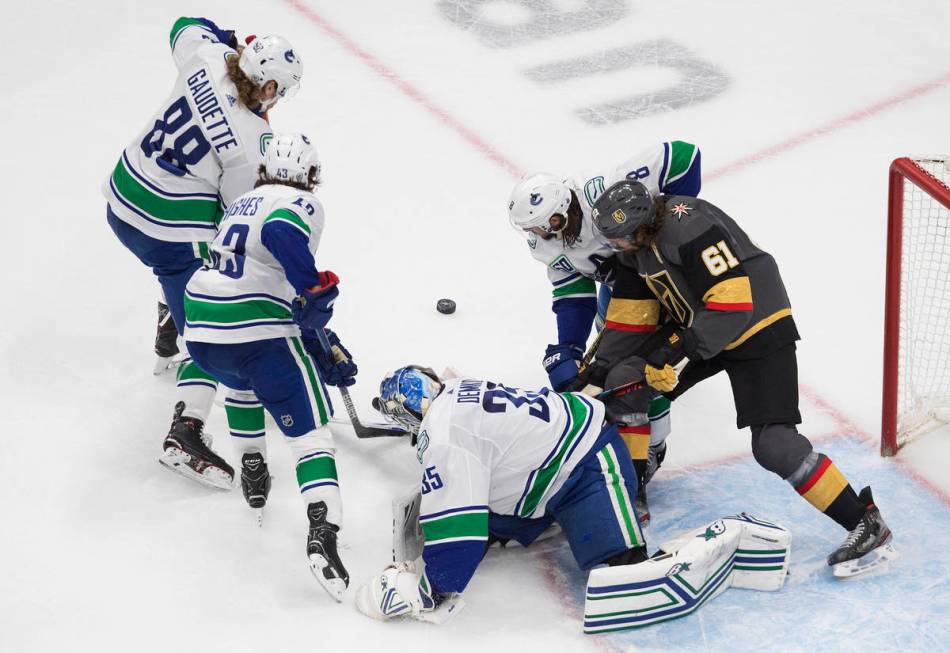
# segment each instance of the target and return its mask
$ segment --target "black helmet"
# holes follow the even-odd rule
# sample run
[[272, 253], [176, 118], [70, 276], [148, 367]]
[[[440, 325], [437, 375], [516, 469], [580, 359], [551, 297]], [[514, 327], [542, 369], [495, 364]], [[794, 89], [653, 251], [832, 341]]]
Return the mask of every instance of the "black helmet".
[[607, 239], [631, 238], [636, 230], [641, 226], [653, 224], [656, 214], [654, 200], [646, 186], [638, 181], [622, 180], [612, 185], [595, 201], [592, 211], [592, 219], [597, 230]]

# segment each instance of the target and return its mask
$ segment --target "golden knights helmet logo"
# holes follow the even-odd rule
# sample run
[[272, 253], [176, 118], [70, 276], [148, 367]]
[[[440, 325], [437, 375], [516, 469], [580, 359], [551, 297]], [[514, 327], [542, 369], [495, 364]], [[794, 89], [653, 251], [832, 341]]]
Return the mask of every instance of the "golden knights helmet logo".
[[614, 221], [618, 224], [622, 224], [626, 221], [627, 217], [622, 209], [617, 209], [612, 213], [612, 217]]

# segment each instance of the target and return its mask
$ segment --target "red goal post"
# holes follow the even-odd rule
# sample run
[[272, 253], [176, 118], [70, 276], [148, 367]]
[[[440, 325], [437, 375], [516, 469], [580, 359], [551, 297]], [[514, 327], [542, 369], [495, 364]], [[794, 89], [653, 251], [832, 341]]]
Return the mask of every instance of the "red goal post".
[[881, 456], [892, 456], [908, 440], [950, 420], [950, 187], [950, 157], [913, 159], [904, 157], [894, 160], [890, 167], [888, 209]]

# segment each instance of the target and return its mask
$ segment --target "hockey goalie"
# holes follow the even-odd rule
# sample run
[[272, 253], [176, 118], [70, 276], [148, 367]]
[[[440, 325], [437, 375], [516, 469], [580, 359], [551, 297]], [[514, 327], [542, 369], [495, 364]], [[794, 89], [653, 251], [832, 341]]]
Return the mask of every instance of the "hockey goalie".
[[590, 572], [585, 611], [585, 633], [636, 627], [687, 615], [730, 586], [770, 590], [781, 588], [787, 571], [791, 537], [784, 528], [743, 515], [721, 519], [664, 545], [659, 553], [650, 559], [632, 500], [637, 494], [637, 476], [616, 426], [606, 422], [603, 403], [580, 393], [556, 393], [546, 388], [533, 393], [486, 381], [463, 379], [442, 381], [430, 368], [408, 365], [383, 379], [377, 404], [382, 413], [410, 431], [424, 475], [420, 494], [400, 515], [395, 562], [357, 591], [356, 605], [361, 612], [380, 621], [404, 616], [440, 624], [463, 608], [461, 595], [482, 559], [490, 536], [529, 545], [555, 522], [561, 527], [579, 567]]

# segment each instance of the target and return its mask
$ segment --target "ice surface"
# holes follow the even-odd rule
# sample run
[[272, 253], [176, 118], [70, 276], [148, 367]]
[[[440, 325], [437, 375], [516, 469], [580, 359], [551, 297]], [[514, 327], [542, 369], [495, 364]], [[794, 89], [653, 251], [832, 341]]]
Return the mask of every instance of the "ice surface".
[[[876, 459], [873, 444], [839, 437], [877, 433], [879, 415], [886, 168], [896, 155], [945, 153], [949, 79], [946, 34], [950, 5], [934, 0], [770, 3], [736, 0], [712, 3], [609, 0], [262, 2], [210, 0], [204, 3], [51, 0], [5, 6], [5, 155], [0, 162], [7, 230], [0, 279], [6, 303], [0, 339], [0, 389], [6, 418], [0, 464], [5, 499], [0, 551], [0, 651], [135, 650], [546, 650], [946, 650], [948, 564], [947, 431], [914, 442], [896, 462]], [[167, 52], [169, 27], [178, 15], [205, 15], [242, 33], [283, 33], [305, 61], [305, 83], [296, 98], [272, 112], [274, 128], [303, 129], [316, 136], [324, 164], [327, 229], [318, 261], [344, 279], [333, 325], [361, 365], [354, 398], [364, 412], [383, 371], [408, 362], [454, 367], [522, 387], [545, 382], [539, 359], [554, 330], [547, 280], [506, 221], [505, 203], [518, 171], [541, 168], [566, 174], [617, 162], [657, 140], [685, 139], [703, 148], [704, 196], [729, 212], [780, 262], [801, 332], [800, 377], [808, 390], [803, 431], [817, 439], [858, 486], [871, 481], [903, 555], [892, 576], [833, 583], [822, 560], [843, 534], [748, 458], [748, 434], [736, 431], [727, 381], [715, 378], [677, 402], [668, 465], [656, 479], [654, 538], [739, 509], [784, 522], [795, 535], [791, 583], [776, 595], [730, 591], [688, 619], [633, 633], [594, 637], [580, 634], [581, 582], [558, 539], [526, 551], [491, 552], [466, 593], [468, 607], [448, 626], [375, 623], [332, 601], [310, 577], [303, 552], [306, 524], [286, 447], [274, 436], [269, 444], [276, 479], [263, 530], [256, 527], [239, 494], [212, 493], [169, 474], [156, 463], [174, 394], [172, 379], [151, 377], [155, 282], [107, 229], [99, 187], [122, 149], [166, 95], [175, 70]], [[404, 442], [357, 442], [346, 427], [335, 427], [345, 508], [344, 555], [355, 585], [377, 572], [389, 557], [389, 498], [415, 480], [414, 456]], [[230, 454], [221, 410], [209, 422], [224, 455]], [[440, 296], [459, 302], [452, 317], [434, 311]], [[944, 491], [941, 500], [911, 474]]]

